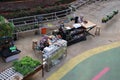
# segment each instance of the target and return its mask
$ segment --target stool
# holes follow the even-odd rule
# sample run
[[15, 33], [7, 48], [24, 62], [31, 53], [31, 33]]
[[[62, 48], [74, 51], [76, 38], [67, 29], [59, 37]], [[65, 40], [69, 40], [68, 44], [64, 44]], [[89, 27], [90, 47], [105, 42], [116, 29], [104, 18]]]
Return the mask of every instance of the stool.
[[96, 35], [98, 35], [99, 37], [100, 33], [100, 26], [96, 26], [95, 36]]
[[32, 43], [32, 49], [35, 50], [37, 46], [38, 42], [37, 40], [33, 40]]

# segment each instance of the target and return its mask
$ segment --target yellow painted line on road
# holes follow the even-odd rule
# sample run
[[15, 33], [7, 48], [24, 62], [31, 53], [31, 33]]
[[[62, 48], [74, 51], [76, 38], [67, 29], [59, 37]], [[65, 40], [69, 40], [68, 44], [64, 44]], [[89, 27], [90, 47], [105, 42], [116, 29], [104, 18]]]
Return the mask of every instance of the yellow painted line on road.
[[114, 43], [107, 45], [106, 45], [96, 48], [89, 50], [75, 57], [70, 60], [65, 64], [57, 71], [53, 73], [50, 77], [47, 78], [47, 80], [59, 80], [72, 69], [78, 64], [88, 58], [96, 54], [99, 54], [101, 52], [106, 51], [113, 48], [120, 46], [120, 42], [114, 42]]

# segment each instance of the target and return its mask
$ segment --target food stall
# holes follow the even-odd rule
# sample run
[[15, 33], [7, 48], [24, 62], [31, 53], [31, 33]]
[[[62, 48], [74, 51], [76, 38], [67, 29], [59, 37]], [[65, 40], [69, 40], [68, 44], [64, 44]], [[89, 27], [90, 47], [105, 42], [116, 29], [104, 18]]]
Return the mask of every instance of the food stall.
[[45, 35], [40, 41], [39, 45], [36, 47], [39, 47], [39, 49], [42, 53], [43, 55], [42, 56], [43, 64], [45, 65], [45, 69], [46, 71], [50, 71], [51, 68], [56, 65], [63, 59], [66, 57], [67, 53], [67, 41], [62, 39], [60, 39], [52, 35], [51, 36]]
[[81, 41], [85, 41], [86, 39], [86, 32], [85, 34], [86, 29], [83, 27], [80, 26], [82, 25], [78, 25], [77, 23], [72, 26], [73, 27], [70, 26], [62, 28], [60, 27], [58, 31], [57, 30], [55, 31], [54, 29], [53, 34], [54, 35], [60, 35], [62, 39], [66, 40], [67, 42], [67, 44], [68, 46]]
[[54, 43], [48, 47], [45, 47], [42, 52], [43, 52], [43, 61], [47, 62], [46, 63], [45, 67], [46, 71], [50, 71], [51, 68], [59, 63], [61, 63], [59, 62], [67, 56], [67, 41], [60, 39], [58, 40]]
[[58, 30], [54, 30], [53, 33], [53, 35], [57, 35], [61, 36], [61, 38], [67, 41], [67, 44], [68, 46], [81, 41], [85, 41], [86, 40], [88, 35], [90, 35], [94, 37], [95, 35], [90, 32], [92, 30], [95, 28], [96, 28], [97, 25], [93, 23], [92, 22], [87, 20], [88, 21], [84, 21], [80, 23], [75, 23], [71, 25], [63, 27], [59, 27], [59, 29]]

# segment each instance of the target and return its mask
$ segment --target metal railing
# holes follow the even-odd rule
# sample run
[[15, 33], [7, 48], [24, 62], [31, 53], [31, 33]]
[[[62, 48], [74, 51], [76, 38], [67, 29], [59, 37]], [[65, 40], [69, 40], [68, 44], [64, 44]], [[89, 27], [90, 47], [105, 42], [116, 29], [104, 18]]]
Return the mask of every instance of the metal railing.
[[72, 8], [68, 8], [68, 9], [56, 12], [45, 14], [38, 15], [23, 17], [11, 19], [8, 20], [11, 22], [13, 22], [16, 27], [29, 25], [34, 24], [43, 23], [44, 22], [51, 21], [55, 20], [60, 19], [60, 18], [70, 14], [72, 12]]
[[20, 27], [23, 26], [21, 27], [25, 26], [23, 27], [31, 25], [38, 24], [46, 22], [55, 20], [60, 19], [63, 17], [64, 17], [70, 14], [74, 11], [76, 10], [83, 5], [89, 3], [87, 4], [97, 1], [103, 1], [101, 0], [77, 0], [74, 2], [70, 3], [70, 7], [67, 9], [61, 11], [50, 13], [37, 15], [31, 16], [21, 17], [19, 18], [9, 19], [9, 21], [14, 23], [15, 27]]

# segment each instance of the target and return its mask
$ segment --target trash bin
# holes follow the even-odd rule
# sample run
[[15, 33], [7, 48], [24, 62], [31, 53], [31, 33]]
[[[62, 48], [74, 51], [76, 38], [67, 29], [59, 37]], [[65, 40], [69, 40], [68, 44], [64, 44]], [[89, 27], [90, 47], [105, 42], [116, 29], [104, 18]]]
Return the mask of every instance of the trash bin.
[[43, 27], [42, 29], [41, 27], [41, 34], [46, 34], [47, 32], [47, 28]]

